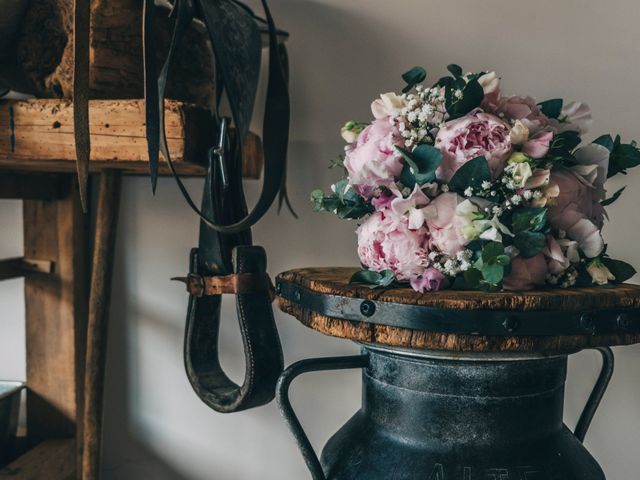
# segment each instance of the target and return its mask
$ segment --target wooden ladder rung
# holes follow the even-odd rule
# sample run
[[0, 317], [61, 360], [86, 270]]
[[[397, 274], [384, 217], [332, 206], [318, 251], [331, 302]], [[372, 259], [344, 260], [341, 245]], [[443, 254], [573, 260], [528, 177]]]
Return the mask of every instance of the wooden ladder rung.
[[4, 280], [22, 277], [35, 273], [46, 274], [54, 273], [55, 269], [55, 263], [52, 261], [21, 258], [12, 258], [8, 259], [0, 260], [0, 280]]

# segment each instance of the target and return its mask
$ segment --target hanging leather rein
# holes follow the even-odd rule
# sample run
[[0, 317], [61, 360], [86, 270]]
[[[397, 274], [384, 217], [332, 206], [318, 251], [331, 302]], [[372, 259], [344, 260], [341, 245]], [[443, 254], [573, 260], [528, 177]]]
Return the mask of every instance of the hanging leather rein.
[[[242, 182], [242, 149], [252, 115], [261, 67], [262, 39], [257, 17], [244, 5], [233, 0], [176, 0], [173, 7], [175, 23], [172, 40], [166, 60], [156, 76], [153, 22], [155, 6], [152, 0], [145, 0], [143, 19], [147, 134], [152, 186], [155, 192], [160, 152], [166, 161], [187, 203], [201, 219], [198, 247], [191, 252], [188, 276], [178, 279], [186, 283], [189, 299], [184, 348], [187, 376], [198, 396], [210, 407], [220, 412], [233, 412], [266, 404], [273, 399], [277, 380], [283, 368], [283, 355], [272, 311], [273, 287], [266, 270], [266, 254], [261, 247], [253, 246], [250, 228], [264, 215], [280, 191], [281, 201], [286, 199], [285, 178], [289, 123], [288, 69], [285, 46], [278, 44], [277, 31], [266, 1], [262, 1], [266, 18], [263, 22], [269, 38], [269, 70], [263, 136], [265, 163], [263, 189], [255, 207], [249, 212], [246, 205]], [[178, 176], [169, 153], [164, 126], [164, 98], [170, 66], [181, 45], [181, 41], [196, 16], [204, 22], [214, 51], [216, 71], [216, 106], [212, 116], [217, 127], [217, 142], [209, 152], [202, 203], [198, 208]], [[227, 377], [220, 364], [218, 339], [222, 297], [235, 294], [238, 320], [243, 339], [246, 369], [243, 385], [237, 385]], [[226, 95], [231, 112], [231, 120], [219, 113], [222, 96]]]

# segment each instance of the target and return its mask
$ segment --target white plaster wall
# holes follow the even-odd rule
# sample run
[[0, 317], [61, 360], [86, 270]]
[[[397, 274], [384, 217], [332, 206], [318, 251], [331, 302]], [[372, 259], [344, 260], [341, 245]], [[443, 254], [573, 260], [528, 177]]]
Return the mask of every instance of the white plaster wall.
[[[594, 133], [620, 132], [625, 139], [640, 138], [639, 109], [640, 5], [632, 0], [536, 0], [430, 0], [270, 0], [280, 26], [290, 31], [292, 114], [289, 185], [300, 220], [271, 212], [254, 230], [255, 241], [268, 249], [271, 274], [295, 267], [355, 264], [353, 224], [311, 212], [307, 200], [310, 189], [329, 186], [336, 174], [325, 167], [343, 148], [337, 130], [346, 119], [369, 119], [368, 104], [380, 92], [402, 87], [399, 75], [414, 64], [424, 65], [434, 79], [444, 72], [445, 64], [455, 62], [470, 70], [494, 69], [502, 75], [506, 92], [533, 95], [541, 99], [560, 97], [589, 101], [595, 114]], [[183, 372], [182, 339], [187, 297], [182, 287], [167, 280], [186, 271], [189, 249], [196, 244], [198, 224], [170, 180], [160, 180], [157, 198], [152, 198], [147, 178], [127, 178], [124, 183], [111, 321], [106, 392], [104, 479], [298, 480], [308, 478], [305, 466], [274, 405], [233, 415], [216, 414], [203, 405], [192, 391]], [[617, 372], [585, 443], [612, 480], [633, 480], [640, 477], [640, 383], [638, 379], [640, 347], [617, 348]], [[358, 372], [311, 374], [296, 381], [291, 396], [317, 449], [358, 408], [360, 391]], [[640, 197], [640, 174], [636, 172], [615, 181], [614, 187], [628, 183], [632, 186], [610, 210], [612, 220], [605, 231], [612, 253], [640, 267], [640, 231], [636, 215]], [[21, 281], [0, 284], [0, 378], [24, 378], [22, 307], [19, 301]], [[308, 331], [289, 316], [277, 315], [287, 363], [313, 356], [356, 353], [355, 345]], [[572, 428], [596, 376], [599, 362], [597, 353], [585, 352], [571, 358], [565, 420]], [[0, 257], [20, 254], [21, 236], [20, 203], [0, 202]], [[223, 363], [238, 380], [242, 375], [241, 345], [232, 306], [228, 305], [222, 331]], [[249, 196], [254, 200], [260, 188], [257, 182], [246, 182]], [[202, 180], [189, 180], [188, 185], [197, 196]]]

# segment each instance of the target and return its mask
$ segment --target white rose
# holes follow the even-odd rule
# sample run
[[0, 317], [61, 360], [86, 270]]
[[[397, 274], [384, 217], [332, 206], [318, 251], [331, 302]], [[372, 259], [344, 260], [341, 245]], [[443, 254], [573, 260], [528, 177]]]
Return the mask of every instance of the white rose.
[[367, 124], [361, 122], [353, 121], [348, 121], [341, 129], [341, 135], [344, 140], [348, 143], [355, 143], [358, 139], [361, 132], [366, 128]]
[[407, 105], [404, 99], [393, 92], [389, 92], [380, 95], [380, 98], [372, 102], [371, 109], [373, 114], [376, 119], [381, 119], [390, 116], [395, 116], [399, 114], [402, 109]]
[[592, 283], [599, 285], [605, 285], [611, 280], [615, 280], [615, 277], [610, 271], [600, 260], [596, 259], [588, 265], [587, 270], [592, 279]]
[[521, 145], [527, 142], [529, 135], [529, 130], [520, 120], [516, 120], [516, 121], [510, 132], [510, 139], [512, 144], [517, 145]]
[[485, 95], [489, 95], [495, 93], [499, 91], [500, 83], [500, 79], [495, 72], [488, 72], [478, 78], [478, 82], [482, 87]]
[[514, 184], [517, 188], [524, 188], [527, 181], [533, 174], [531, 167], [528, 162], [522, 162], [514, 165], [512, 172], [512, 176]]

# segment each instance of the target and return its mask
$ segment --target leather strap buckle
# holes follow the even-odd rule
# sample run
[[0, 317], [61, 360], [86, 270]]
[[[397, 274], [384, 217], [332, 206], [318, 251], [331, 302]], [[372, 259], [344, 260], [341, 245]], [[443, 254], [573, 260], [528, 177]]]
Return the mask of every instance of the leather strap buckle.
[[174, 277], [173, 280], [182, 282], [186, 284], [186, 288], [190, 295], [200, 298], [204, 296], [213, 296], [227, 294], [245, 294], [268, 293], [272, 301], [275, 298], [274, 287], [270, 277], [265, 273], [239, 273], [221, 276], [203, 276], [191, 273], [186, 277]]

